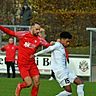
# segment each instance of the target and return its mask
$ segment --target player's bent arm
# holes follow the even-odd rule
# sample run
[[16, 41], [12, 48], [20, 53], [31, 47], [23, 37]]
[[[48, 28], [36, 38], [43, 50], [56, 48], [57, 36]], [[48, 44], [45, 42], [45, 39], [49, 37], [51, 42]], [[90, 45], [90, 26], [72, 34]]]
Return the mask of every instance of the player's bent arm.
[[44, 38], [38, 37], [40, 40], [41, 45], [47, 47], [49, 47], [51, 44], [47, 42]]
[[0, 48], [1, 51], [5, 51], [6, 50], [5, 47], [1, 47], [3, 48]]
[[9, 35], [17, 37], [17, 36], [14, 31], [11, 30], [2, 26], [0, 26], [0, 30], [7, 34], [9, 34]]

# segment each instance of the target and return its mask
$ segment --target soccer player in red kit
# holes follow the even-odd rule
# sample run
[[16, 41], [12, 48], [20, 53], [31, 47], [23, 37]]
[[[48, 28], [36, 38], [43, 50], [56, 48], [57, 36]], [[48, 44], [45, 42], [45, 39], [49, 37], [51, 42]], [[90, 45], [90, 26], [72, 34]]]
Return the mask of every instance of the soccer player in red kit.
[[44, 47], [48, 47], [50, 44], [45, 41], [44, 39], [37, 35], [40, 33], [40, 28], [41, 28], [39, 24], [34, 24], [30, 29], [30, 30], [31, 31], [20, 34], [19, 32], [15, 32], [9, 29], [2, 26], [0, 26], [0, 30], [3, 31], [8, 34], [16, 37], [19, 38], [18, 55], [18, 65], [20, 73], [21, 76], [24, 81], [23, 82], [18, 84], [16, 89], [15, 92], [15, 96], [20, 96], [20, 93], [21, 89], [26, 88], [31, 86], [33, 82], [32, 92], [31, 90], [31, 96], [37, 96], [38, 94], [39, 83], [39, 79], [40, 75], [39, 76], [39, 71], [35, 62], [35, 58], [33, 57], [34, 53], [36, 53], [37, 48], [41, 45], [46, 46]]

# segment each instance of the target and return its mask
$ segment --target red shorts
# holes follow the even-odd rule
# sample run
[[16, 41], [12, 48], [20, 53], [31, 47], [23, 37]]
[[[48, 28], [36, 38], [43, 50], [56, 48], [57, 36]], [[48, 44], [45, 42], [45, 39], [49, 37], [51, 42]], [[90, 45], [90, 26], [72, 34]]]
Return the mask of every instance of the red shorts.
[[19, 67], [20, 74], [23, 79], [28, 76], [33, 77], [40, 74], [38, 69], [36, 63], [33, 63], [31, 62], [27, 64], [19, 64], [18, 68]]

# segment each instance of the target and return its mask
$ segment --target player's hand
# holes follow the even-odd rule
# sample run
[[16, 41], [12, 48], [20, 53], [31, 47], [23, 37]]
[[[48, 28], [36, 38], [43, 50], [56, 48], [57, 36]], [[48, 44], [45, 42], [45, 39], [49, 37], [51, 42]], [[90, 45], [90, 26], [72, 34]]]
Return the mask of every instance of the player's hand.
[[30, 59], [34, 58], [36, 56], [34, 55], [30, 55]]
[[54, 45], [55, 43], [55, 41], [51, 41], [50, 44], [50, 45]]
[[57, 42], [60, 42], [60, 39], [57, 39]]

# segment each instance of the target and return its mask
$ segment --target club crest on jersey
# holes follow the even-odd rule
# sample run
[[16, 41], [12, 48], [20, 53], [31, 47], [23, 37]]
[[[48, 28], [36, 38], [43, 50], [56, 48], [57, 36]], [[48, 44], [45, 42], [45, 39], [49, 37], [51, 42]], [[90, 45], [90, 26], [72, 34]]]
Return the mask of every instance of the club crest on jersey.
[[14, 49], [14, 47], [11, 48]]
[[29, 42], [25, 42], [24, 46], [30, 48], [35, 48], [37, 46], [33, 44], [32, 44]]
[[36, 43], [37, 43], [37, 40], [33, 41]]

